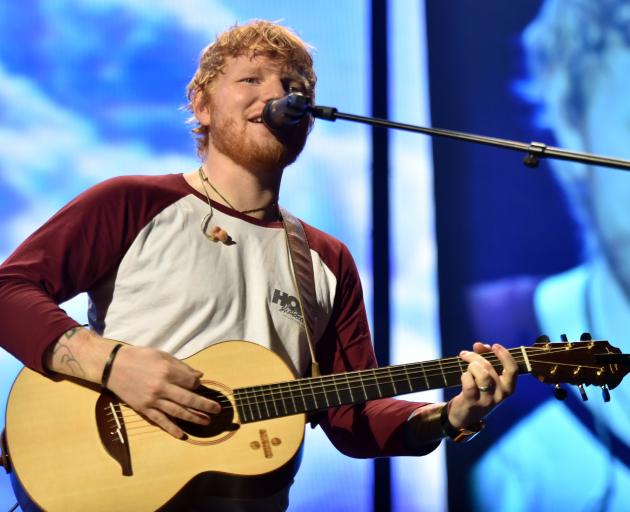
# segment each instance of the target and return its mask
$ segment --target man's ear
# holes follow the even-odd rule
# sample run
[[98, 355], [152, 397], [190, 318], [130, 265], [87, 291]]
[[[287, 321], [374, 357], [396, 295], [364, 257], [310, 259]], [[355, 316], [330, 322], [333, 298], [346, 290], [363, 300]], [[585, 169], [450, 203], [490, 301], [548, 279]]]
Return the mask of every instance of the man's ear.
[[206, 126], [210, 125], [210, 113], [208, 103], [209, 105], [207, 94], [200, 90], [197, 90], [194, 94], [192, 101], [192, 106], [194, 115], [197, 120], [201, 125]]

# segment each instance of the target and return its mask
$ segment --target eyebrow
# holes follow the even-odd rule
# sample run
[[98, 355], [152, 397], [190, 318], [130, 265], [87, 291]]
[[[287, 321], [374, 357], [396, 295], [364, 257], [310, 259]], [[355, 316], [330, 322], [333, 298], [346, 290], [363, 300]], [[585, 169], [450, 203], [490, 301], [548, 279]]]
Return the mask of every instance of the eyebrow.
[[[278, 73], [282, 81], [295, 81], [301, 84], [306, 85], [308, 81], [305, 77], [294, 69], [278, 68], [271, 68], [272, 71]], [[241, 69], [238, 74], [263, 73], [270, 70], [269, 66], [258, 64], [252, 64], [250, 63]]]

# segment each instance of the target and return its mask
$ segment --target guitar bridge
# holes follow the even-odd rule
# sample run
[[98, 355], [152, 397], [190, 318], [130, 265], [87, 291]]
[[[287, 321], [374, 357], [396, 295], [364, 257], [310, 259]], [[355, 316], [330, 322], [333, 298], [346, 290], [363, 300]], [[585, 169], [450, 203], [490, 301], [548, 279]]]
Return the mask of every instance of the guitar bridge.
[[129, 477], [133, 474], [131, 464], [130, 454], [127, 433], [119, 402], [119, 400], [113, 395], [104, 391], [99, 397], [96, 403], [95, 413], [97, 426], [100, 438], [104, 448], [111, 457], [121, 466], [122, 474]]

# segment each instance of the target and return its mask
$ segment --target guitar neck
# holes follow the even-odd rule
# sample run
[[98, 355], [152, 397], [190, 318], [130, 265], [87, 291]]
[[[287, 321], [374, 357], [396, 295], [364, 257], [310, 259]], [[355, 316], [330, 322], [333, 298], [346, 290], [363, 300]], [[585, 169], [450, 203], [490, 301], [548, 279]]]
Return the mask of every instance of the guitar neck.
[[[370, 400], [435, 389], [448, 388], [461, 385], [460, 377], [466, 370], [468, 363], [458, 357], [442, 359], [357, 371], [235, 389], [234, 394], [236, 405], [242, 422], [246, 423], [302, 413], [314, 412], [342, 405], [363, 403]], [[517, 361], [520, 374], [529, 373], [528, 348], [519, 347], [508, 350]], [[482, 355], [500, 372], [503, 366], [492, 352]]]

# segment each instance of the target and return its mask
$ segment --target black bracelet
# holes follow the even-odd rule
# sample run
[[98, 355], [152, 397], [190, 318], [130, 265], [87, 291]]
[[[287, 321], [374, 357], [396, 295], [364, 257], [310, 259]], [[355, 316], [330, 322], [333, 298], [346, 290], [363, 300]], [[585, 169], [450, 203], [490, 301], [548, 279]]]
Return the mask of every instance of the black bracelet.
[[111, 351], [107, 360], [105, 363], [101, 379], [101, 388], [106, 389], [111, 372], [114, 360], [118, 352], [123, 345], [118, 343]]

